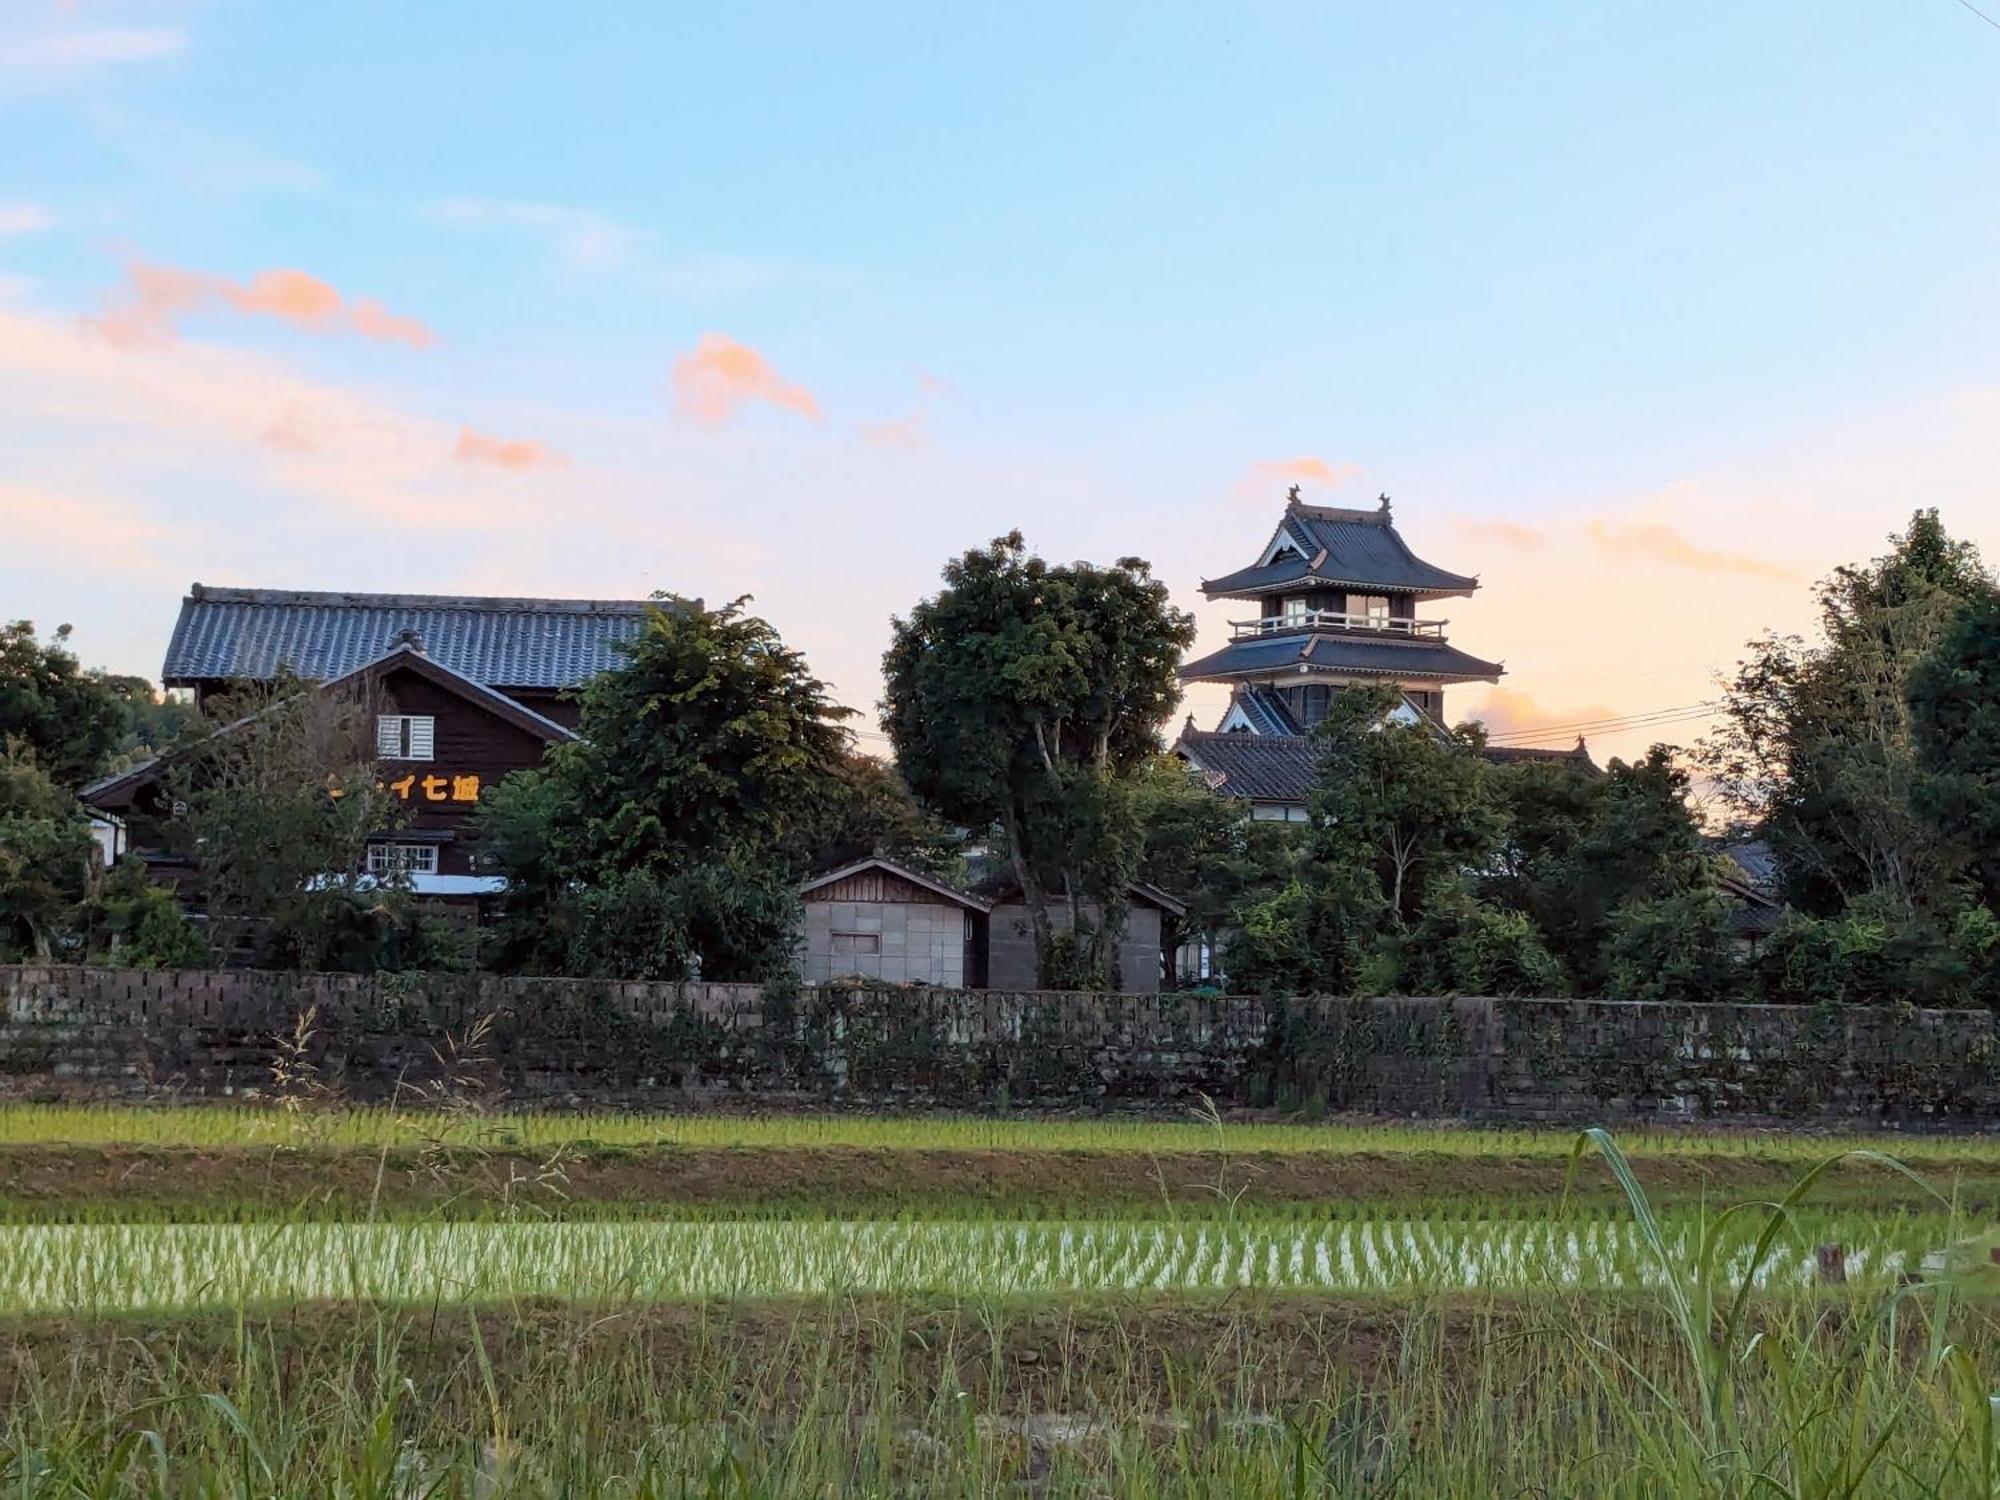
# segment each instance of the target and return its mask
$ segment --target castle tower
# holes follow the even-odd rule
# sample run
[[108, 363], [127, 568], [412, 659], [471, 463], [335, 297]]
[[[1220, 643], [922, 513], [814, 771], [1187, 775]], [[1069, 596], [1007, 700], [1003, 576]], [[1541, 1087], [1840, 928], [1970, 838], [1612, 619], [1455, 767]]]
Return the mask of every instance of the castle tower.
[[1282, 519], [1254, 564], [1202, 584], [1205, 597], [1241, 600], [1256, 606], [1255, 616], [1232, 621], [1232, 638], [1222, 649], [1182, 667], [1183, 681], [1228, 683], [1232, 702], [1217, 731], [1297, 737], [1325, 717], [1333, 694], [1354, 683], [1396, 683], [1404, 692], [1407, 712], [1444, 722], [1444, 688], [1455, 683], [1497, 682], [1504, 669], [1449, 645], [1443, 621], [1416, 618], [1418, 604], [1447, 597], [1470, 597], [1479, 580], [1447, 571], [1416, 557], [1394, 528], [1386, 494], [1374, 511], [1305, 505], [1293, 485]]

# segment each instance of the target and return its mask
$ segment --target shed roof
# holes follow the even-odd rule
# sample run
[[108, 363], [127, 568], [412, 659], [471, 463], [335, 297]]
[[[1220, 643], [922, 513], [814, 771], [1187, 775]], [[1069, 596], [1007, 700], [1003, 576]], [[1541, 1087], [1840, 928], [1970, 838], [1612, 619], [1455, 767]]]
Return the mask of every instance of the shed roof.
[[[1206, 596], [1255, 595], [1290, 585], [1308, 584], [1413, 593], [1432, 597], [1471, 593], [1479, 587], [1477, 577], [1457, 574], [1419, 559], [1394, 529], [1386, 498], [1379, 509], [1371, 511], [1307, 505], [1293, 499], [1264, 553], [1270, 559], [1202, 583]], [[1272, 558], [1274, 546], [1284, 549]]]
[[431, 658], [472, 681], [508, 688], [568, 688], [623, 662], [618, 645], [638, 638], [648, 613], [663, 601], [540, 599], [213, 588], [196, 583], [182, 603], [161, 676], [169, 686], [230, 679], [268, 680], [284, 668], [305, 679], [330, 680], [370, 663], [401, 641], [415, 639]]
[[870, 856], [807, 879], [799, 884], [800, 895], [806, 895], [866, 870], [879, 870], [931, 892], [952, 903], [983, 915], [990, 910], [992, 903], [911, 868], [880, 856]]

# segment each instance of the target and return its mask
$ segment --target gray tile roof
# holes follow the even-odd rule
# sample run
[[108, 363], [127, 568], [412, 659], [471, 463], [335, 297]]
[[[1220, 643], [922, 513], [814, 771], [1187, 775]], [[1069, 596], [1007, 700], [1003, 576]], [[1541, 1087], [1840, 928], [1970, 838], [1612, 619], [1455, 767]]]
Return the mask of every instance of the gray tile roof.
[[1299, 734], [1225, 733], [1184, 729], [1174, 750], [1206, 775], [1211, 788], [1221, 794], [1250, 801], [1301, 804], [1317, 784], [1322, 748], [1313, 738]]
[[567, 688], [623, 661], [616, 644], [637, 638], [652, 602], [331, 593], [213, 588], [196, 584], [183, 601], [162, 672], [166, 685], [183, 685], [202, 680], [270, 678], [283, 667], [306, 679], [325, 680], [346, 674], [382, 656], [413, 632], [430, 658], [470, 680], [500, 688]]
[[1247, 686], [1237, 690], [1232, 700], [1232, 707], [1240, 708], [1259, 734], [1296, 735], [1301, 734], [1301, 727], [1276, 692], [1257, 686]]
[[1288, 506], [1279, 530], [1303, 550], [1303, 558], [1289, 554], [1265, 566], [1252, 566], [1203, 583], [1203, 592], [1209, 596], [1259, 592], [1308, 580], [1331, 587], [1349, 586], [1370, 590], [1438, 595], [1469, 593], [1478, 587], [1478, 578], [1450, 572], [1416, 557], [1394, 528], [1387, 510], [1363, 511], [1307, 506], [1295, 502]]
[[1568, 763], [1596, 774], [1602, 774], [1590, 755], [1584, 742], [1580, 737], [1577, 746], [1568, 749], [1516, 746], [1485, 746], [1481, 752], [1489, 762], [1501, 765], [1528, 762], [1545, 762]]
[[1481, 660], [1437, 640], [1383, 638], [1303, 631], [1296, 633], [1242, 639], [1181, 668], [1183, 680], [1212, 680], [1281, 670], [1301, 665], [1333, 674], [1380, 677], [1393, 680], [1497, 680], [1505, 670], [1498, 664]]

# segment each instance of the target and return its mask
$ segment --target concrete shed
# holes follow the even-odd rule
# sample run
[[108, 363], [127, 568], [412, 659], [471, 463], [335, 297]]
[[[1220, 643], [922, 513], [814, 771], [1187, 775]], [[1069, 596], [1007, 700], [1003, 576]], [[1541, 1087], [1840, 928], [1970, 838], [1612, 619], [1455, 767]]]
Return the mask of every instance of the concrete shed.
[[[1125, 928], [1118, 939], [1115, 970], [1121, 993], [1152, 993], [1160, 991], [1173, 928], [1187, 912], [1184, 904], [1149, 883], [1130, 886]], [[1015, 888], [994, 902], [988, 916], [987, 987], [1000, 990], [1032, 990], [1039, 986], [1030, 912]], [[1059, 933], [1070, 929], [1068, 902], [1051, 900], [1048, 907], [1052, 927]]]
[[799, 953], [802, 975], [808, 984], [857, 977], [946, 988], [964, 988], [978, 983], [978, 954], [989, 903], [881, 857], [872, 857], [811, 878], [800, 886], [805, 918]]

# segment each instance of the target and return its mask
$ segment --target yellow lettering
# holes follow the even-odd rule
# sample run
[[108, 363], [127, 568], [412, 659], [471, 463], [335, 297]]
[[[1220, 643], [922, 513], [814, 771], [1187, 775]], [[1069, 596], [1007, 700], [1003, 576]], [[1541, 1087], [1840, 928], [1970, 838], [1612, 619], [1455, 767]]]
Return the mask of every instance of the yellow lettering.
[[388, 789], [392, 791], [402, 800], [408, 800], [416, 783], [416, 777], [414, 773], [390, 784]]
[[424, 800], [433, 802], [444, 801], [448, 783], [446, 778], [434, 774], [424, 776], [421, 784]]
[[480, 777], [475, 774], [470, 775], [454, 775], [451, 780], [451, 796], [453, 801], [477, 802], [480, 792]]

